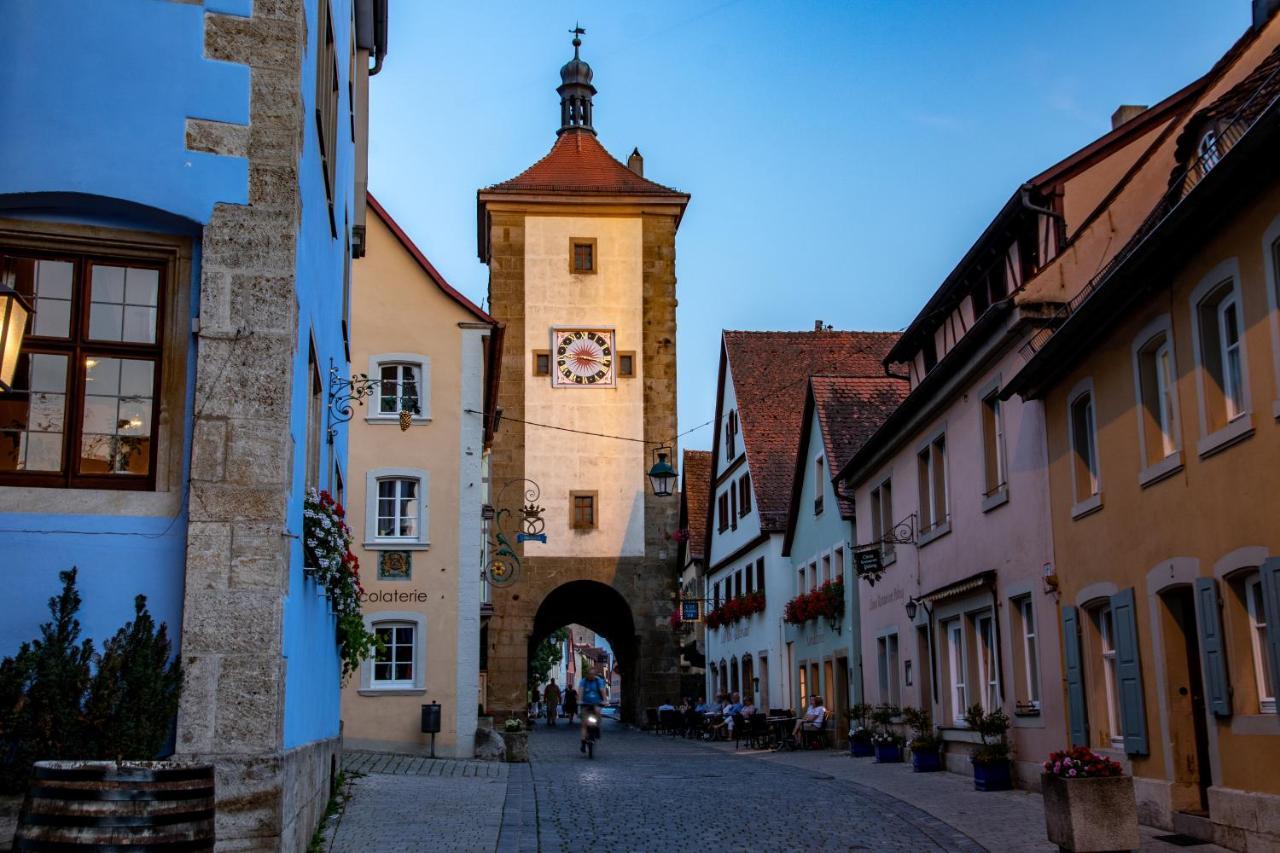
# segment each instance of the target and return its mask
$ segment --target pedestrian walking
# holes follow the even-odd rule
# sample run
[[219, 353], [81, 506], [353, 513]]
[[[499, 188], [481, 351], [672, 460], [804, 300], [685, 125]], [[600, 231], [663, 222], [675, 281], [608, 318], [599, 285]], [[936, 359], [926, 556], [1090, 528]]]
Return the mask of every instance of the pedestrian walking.
[[556, 722], [557, 708], [561, 700], [561, 691], [554, 678], [552, 678], [544, 691], [544, 697], [546, 708], [547, 721], [550, 726], [555, 726]]
[[563, 693], [563, 703], [564, 713], [567, 718], [570, 725], [572, 725], [574, 716], [577, 714], [577, 708], [578, 698], [576, 689], [571, 685], [567, 685]]

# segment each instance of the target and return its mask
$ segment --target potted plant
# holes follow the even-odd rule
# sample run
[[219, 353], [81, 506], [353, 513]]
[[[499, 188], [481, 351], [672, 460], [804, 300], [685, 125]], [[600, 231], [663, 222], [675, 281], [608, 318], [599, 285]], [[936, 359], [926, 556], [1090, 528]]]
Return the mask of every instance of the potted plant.
[[857, 703], [845, 713], [850, 723], [849, 732], [849, 749], [852, 757], [871, 757], [874, 753], [874, 748], [872, 742], [873, 733], [870, 727], [869, 718], [872, 708], [871, 704]]
[[941, 753], [943, 743], [932, 723], [931, 716], [927, 710], [907, 707], [903, 709], [902, 715], [905, 723], [912, 729], [912, 735], [909, 744], [914, 772], [934, 772], [942, 770]]
[[1140, 843], [1133, 777], [1124, 775], [1121, 765], [1084, 747], [1076, 747], [1065, 751], [1053, 752], [1043, 764], [1042, 788], [1047, 834], [1050, 841], [1066, 851], [1100, 851], [1137, 849]]
[[892, 727], [900, 712], [899, 707], [888, 705], [880, 705], [872, 712], [871, 718], [876, 727], [872, 740], [877, 763], [899, 763], [903, 760], [902, 749], [905, 739]]
[[507, 762], [520, 763], [528, 761], [528, 740], [529, 734], [520, 718], [514, 716], [509, 718], [504, 722], [503, 733], [503, 739], [506, 749], [505, 757]]
[[1010, 724], [1009, 716], [1000, 708], [986, 714], [981, 705], [975, 704], [966, 711], [964, 718], [967, 725], [979, 735], [982, 744], [972, 753], [971, 759], [974, 769], [975, 790], [986, 791], [1010, 790], [1012, 786], [1010, 751], [1007, 735]]

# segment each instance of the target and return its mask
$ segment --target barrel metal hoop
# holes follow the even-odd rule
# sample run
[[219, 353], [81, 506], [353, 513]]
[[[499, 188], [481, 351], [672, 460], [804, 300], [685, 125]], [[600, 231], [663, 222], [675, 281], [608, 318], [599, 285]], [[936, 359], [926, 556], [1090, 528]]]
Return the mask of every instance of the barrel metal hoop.
[[180, 812], [152, 816], [70, 815], [24, 812], [20, 821], [25, 825], [40, 826], [124, 828], [143, 828], [213, 820], [215, 816], [215, 809], [203, 809], [198, 811]]
[[93, 850], [99, 853], [164, 853], [187, 853], [197, 851], [214, 851], [214, 839], [169, 842], [150, 844], [112, 844], [88, 845], [81, 843], [56, 842], [15, 837], [12, 850], [36, 851], [40, 853], [83, 853], [87, 850]]
[[213, 787], [175, 789], [143, 790], [121, 789], [91, 789], [48, 787], [37, 785], [32, 785], [29, 796], [34, 799], [70, 800], [125, 801], [173, 801], [191, 799], [212, 798], [216, 792]]

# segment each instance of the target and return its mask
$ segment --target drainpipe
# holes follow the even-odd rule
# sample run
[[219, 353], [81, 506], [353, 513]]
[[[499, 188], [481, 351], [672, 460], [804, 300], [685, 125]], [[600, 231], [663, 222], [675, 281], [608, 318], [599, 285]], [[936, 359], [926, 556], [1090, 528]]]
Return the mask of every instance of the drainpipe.
[[374, 38], [375, 42], [374, 57], [374, 65], [369, 72], [370, 77], [374, 76], [380, 72], [387, 49], [388, 27], [388, 0], [374, 0]]

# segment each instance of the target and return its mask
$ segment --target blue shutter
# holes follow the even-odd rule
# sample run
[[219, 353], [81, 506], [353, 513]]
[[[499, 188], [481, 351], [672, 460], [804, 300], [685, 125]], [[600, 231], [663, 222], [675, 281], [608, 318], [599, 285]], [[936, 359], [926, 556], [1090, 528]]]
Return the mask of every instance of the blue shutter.
[[[1260, 570], [1263, 606], [1267, 627], [1267, 641], [1271, 671], [1272, 685], [1280, 684], [1280, 557], [1271, 557], [1266, 560]], [[1276, 710], [1280, 713], [1280, 702]]]
[[1062, 606], [1062, 625], [1068, 705], [1068, 716], [1071, 746], [1088, 746], [1087, 702], [1085, 697], [1078, 611], [1075, 606]]
[[1134, 591], [1130, 588], [1113, 595], [1110, 599], [1115, 637], [1118, 699], [1125, 752], [1131, 755], [1149, 755], [1143, 687], [1141, 674]]
[[1200, 577], [1194, 581], [1195, 601], [1203, 677], [1209, 709], [1215, 716], [1226, 717], [1232, 715], [1231, 692], [1226, 657], [1226, 643], [1222, 630], [1218, 584], [1214, 578]]

